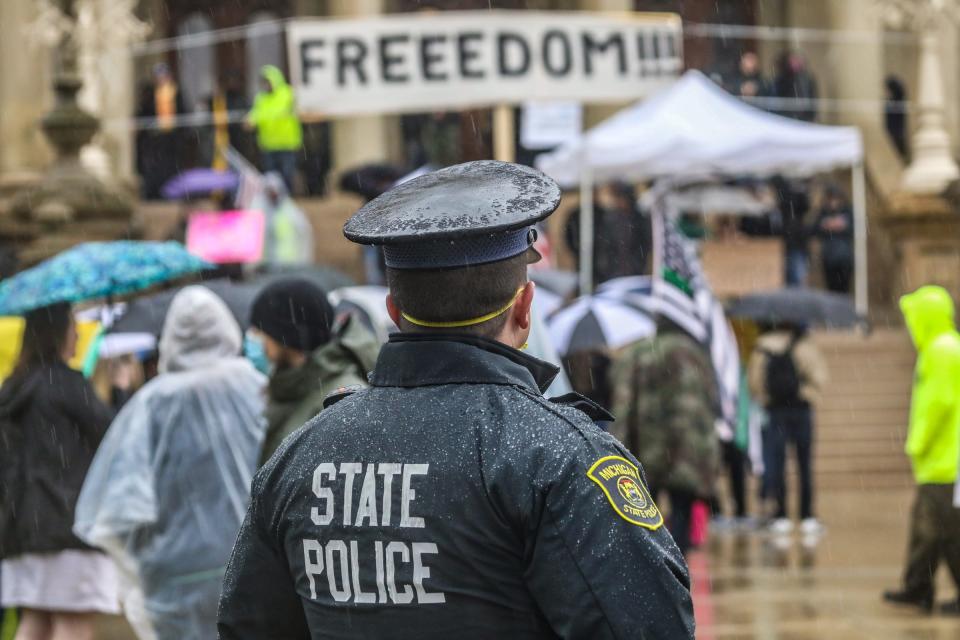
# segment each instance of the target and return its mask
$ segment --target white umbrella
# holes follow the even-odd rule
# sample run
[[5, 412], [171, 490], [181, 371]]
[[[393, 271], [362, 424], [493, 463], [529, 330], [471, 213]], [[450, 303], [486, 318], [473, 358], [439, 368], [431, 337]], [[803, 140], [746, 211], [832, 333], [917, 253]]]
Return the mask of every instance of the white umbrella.
[[157, 346], [157, 337], [149, 333], [109, 333], [104, 335], [100, 343], [98, 355], [103, 359], [108, 359], [131, 354], [154, 351]]
[[548, 328], [555, 347], [562, 356], [574, 352], [608, 348], [615, 349], [654, 335], [656, 331], [656, 325], [649, 315], [634, 307], [618, 300], [596, 296], [584, 296], [554, 313], [548, 320]]
[[598, 286], [597, 297], [614, 300], [638, 309], [652, 316], [662, 316], [675, 324], [698, 342], [705, 343], [709, 336], [707, 327], [694, 301], [686, 294], [670, 283], [660, 280], [654, 280], [647, 276], [629, 276], [608, 281]]

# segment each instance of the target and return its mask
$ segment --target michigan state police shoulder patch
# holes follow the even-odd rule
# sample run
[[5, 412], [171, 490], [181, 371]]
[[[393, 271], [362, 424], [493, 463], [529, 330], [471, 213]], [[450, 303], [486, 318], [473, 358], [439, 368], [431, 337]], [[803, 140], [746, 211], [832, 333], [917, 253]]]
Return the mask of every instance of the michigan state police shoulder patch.
[[653, 530], [660, 528], [663, 523], [663, 518], [643, 482], [637, 467], [628, 460], [619, 456], [606, 456], [596, 461], [587, 472], [587, 476], [599, 485], [617, 514], [630, 523]]

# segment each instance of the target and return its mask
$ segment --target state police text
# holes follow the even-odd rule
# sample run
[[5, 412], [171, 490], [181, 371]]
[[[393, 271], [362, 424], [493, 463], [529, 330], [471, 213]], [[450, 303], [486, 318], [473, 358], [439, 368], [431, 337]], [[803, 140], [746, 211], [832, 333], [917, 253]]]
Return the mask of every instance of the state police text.
[[334, 601], [364, 604], [433, 604], [446, 602], [444, 593], [430, 590], [425, 582], [430, 579], [429, 557], [438, 553], [437, 544], [427, 541], [413, 541], [404, 534], [404, 540], [390, 540], [372, 533], [370, 527], [398, 533], [397, 529], [426, 529], [425, 519], [415, 515], [417, 491], [414, 486], [429, 474], [429, 464], [367, 463], [324, 463], [316, 466], [312, 480], [312, 491], [317, 503], [311, 507], [309, 517], [316, 527], [335, 527], [340, 531], [358, 530], [358, 539], [329, 539], [323, 535], [303, 540], [304, 565], [312, 600], [326, 588]]

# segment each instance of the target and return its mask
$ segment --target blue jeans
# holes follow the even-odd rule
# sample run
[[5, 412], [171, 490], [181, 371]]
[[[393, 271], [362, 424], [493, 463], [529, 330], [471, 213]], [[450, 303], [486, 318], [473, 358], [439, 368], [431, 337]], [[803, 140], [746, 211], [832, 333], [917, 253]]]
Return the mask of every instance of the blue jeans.
[[765, 473], [771, 497], [776, 501], [776, 518], [783, 518], [787, 517], [786, 502], [785, 471], [787, 446], [792, 443], [797, 459], [797, 466], [799, 478], [800, 514], [801, 519], [813, 518], [813, 486], [812, 475], [813, 429], [812, 411], [809, 407], [769, 408], [769, 425], [764, 435], [765, 443], [769, 436], [770, 442], [768, 466]]
[[297, 151], [263, 151], [262, 155], [263, 173], [275, 172], [281, 175], [289, 194], [293, 194], [294, 185], [297, 169]]
[[785, 279], [787, 287], [799, 287], [806, 286], [809, 266], [809, 262], [807, 252], [802, 249], [787, 249], [785, 259]]

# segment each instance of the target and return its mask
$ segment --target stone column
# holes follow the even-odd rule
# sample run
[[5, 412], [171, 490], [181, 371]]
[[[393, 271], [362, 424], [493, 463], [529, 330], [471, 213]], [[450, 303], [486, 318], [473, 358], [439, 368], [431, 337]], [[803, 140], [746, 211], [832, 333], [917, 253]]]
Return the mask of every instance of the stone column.
[[101, 130], [91, 143], [81, 151], [81, 159], [85, 167], [101, 179], [131, 181], [133, 177], [133, 133], [129, 125], [135, 110], [135, 82], [132, 58], [128, 46], [146, 37], [151, 30], [150, 26], [136, 18], [133, 14], [137, 0], [80, 0], [77, 7], [77, 36], [79, 47], [79, 67], [84, 86], [78, 97], [81, 106], [101, 119]]
[[112, 70], [101, 85], [102, 99], [99, 113], [102, 118], [102, 130], [100, 141], [104, 150], [111, 161], [110, 165], [115, 179], [131, 184], [135, 182], [135, 132], [131, 127], [136, 110], [136, 84], [134, 57], [125, 48], [106, 54], [101, 60]]
[[946, 24], [960, 20], [960, 5], [942, 0], [879, 0], [887, 12], [887, 21], [894, 26], [907, 25], [919, 33], [920, 42], [916, 104], [915, 128], [912, 140], [912, 160], [903, 177], [902, 188], [910, 193], [931, 195], [942, 193], [949, 184], [960, 176], [960, 169], [953, 158], [950, 139], [946, 129], [945, 110], [945, 80], [940, 58], [940, 42]]
[[882, 8], [873, 0], [845, 0], [823, 4], [822, 8], [828, 21], [824, 26], [834, 33], [855, 32], [869, 37], [852, 42], [840, 40], [818, 48], [822, 50], [821, 63], [812, 70], [821, 82], [820, 93], [822, 97], [839, 101], [843, 108], [820, 114], [823, 123], [858, 126], [863, 136], [866, 161], [875, 191], [888, 198], [901, 182], [903, 165], [887, 133], [883, 115], [883, 103], [885, 99], [884, 81], [886, 70], [884, 66], [884, 24]]
[[951, 144], [946, 128], [943, 77], [939, 56], [938, 35], [939, 25], [929, 25], [921, 33], [917, 104], [917, 127], [912, 137], [912, 147], [913, 159], [904, 176], [903, 187], [910, 192], [935, 194], [943, 191], [948, 184], [960, 176], [960, 170], [952, 156]]
[[[392, 153], [399, 145], [399, 118], [395, 116], [376, 116], [338, 117], [332, 124], [333, 175], [337, 175], [341, 171], [364, 163], [389, 161], [396, 154]], [[387, 0], [330, 0], [329, 5], [330, 16], [347, 17], [367, 17], [379, 15], [385, 12]]]
[[38, 8], [34, 0], [3, 0], [0, 4], [0, 60], [5, 61], [0, 76], [0, 141], [0, 175], [6, 179], [19, 181], [18, 176], [38, 172], [48, 165], [52, 157], [51, 149], [45, 142], [39, 124], [41, 114], [52, 105], [52, 93], [50, 89], [50, 51], [41, 44], [32, 41], [28, 34], [28, 26], [36, 20]]
[[824, 121], [840, 120], [845, 124], [855, 124], [872, 132], [883, 128], [882, 118], [883, 111], [879, 104], [884, 100], [883, 40], [883, 27], [880, 10], [872, 0], [846, 0], [826, 5], [829, 27], [833, 32], [841, 34], [845, 31], [869, 32], [873, 38], [855, 42], [841, 41], [828, 45], [828, 58], [832, 63], [822, 70], [823, 74], [830, 73], [832, 94], [823, 97], [854, 101], [870, 101], [878, 103], [876, 107], [852, 108], [835, 113], [826, 113]]
[[[67, 230], [60, 240], [68, 245], [84, 237], [80, 228], [94, 229], [98, 237], [122, 235], [132, 207], [128, 195], [99, 180], [83, 168], [79, 158], [81, 149], [90, 143], [99, 128], [99, 120], [81, 108], [76, 97], [83, 85], [79, 69], [80, 22], [75, 2], [63, 0], [60, 7], [44, 0], [38, 3], [43, 10], [31, 29], [40, 36], [40, 40], [55, 44], [52, 88], [56, 97], [53, 108], [44, 114], [41, 124], [47, 138], [56, 151], [56, 159], [46, 172], [40, 182], [19, 191], [11, 201], [11, 211], [20, 221], [45, 225], [43, 241], [55, 231]], [[38, 259], [58, 250], [53, 244], [46, 242], [42, 246], [30, 248], [30, 259]]]

